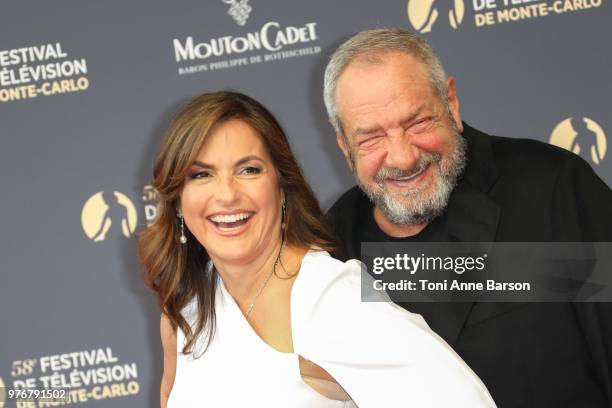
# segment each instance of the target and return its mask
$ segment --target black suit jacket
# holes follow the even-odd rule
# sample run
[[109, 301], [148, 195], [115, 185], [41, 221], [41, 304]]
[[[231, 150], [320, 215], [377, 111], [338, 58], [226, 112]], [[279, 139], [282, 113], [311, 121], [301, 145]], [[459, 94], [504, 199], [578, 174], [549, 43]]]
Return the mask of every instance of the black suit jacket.
[[[422, 303], [400, 304], [408, 310], [422, 314], [432, 329], [445, 339], [481, 378], [500, 407], [612, 407], [612, 303]], [[492, 241], [525, 242], [545, 241], [564, 242], [589, 241], [612, 242], [612, 192], [583, 159], [562, 149], [538, 141], [490, 136], [465, 125], [463, 136], [468, 142], [468, 163], [463, 176], [452, 193], [444, 216], [444, 241], [488, 242]], [[336, 234], [344, 244], [348, 258], [360, 258], [360, 244], [357, 231], [364, 209], [371, 211], [372, 205], [360, 189], [354, 186], [334, 204], [328, 214]]]

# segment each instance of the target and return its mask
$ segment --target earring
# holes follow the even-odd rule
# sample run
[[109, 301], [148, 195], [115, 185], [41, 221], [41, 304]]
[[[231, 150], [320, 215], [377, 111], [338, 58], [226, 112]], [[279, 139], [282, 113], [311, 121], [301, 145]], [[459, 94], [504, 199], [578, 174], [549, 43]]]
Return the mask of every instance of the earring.
[[184, 219], [181, 211], [179, 210], [178, 212], [178, 216], [180, 220], [180, 230], [181, 234], [179, 240], [181, 244], [186, 244], [187, 242], [187, 237], [185, 236], [184, 225]]

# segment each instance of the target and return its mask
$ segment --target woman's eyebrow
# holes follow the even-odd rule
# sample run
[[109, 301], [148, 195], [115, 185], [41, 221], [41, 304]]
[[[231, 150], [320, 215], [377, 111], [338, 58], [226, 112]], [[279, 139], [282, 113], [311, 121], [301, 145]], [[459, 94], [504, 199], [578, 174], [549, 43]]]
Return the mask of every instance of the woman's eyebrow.
[[[243, 157], [236, 161], [234, 165], [236, 167], [237, 167], [246, 163], [250, 161], [257, 161], [263, 163], [261, 164], [265, 163], [263, 159], [260, 157], [256, 155], [249, 155], [244, 157]], [[199, 160], [195, 160], [192, 165], [193, 166], [199, 167], [205, 169], [215, 169], [215, 166], [211, 164], [203, 162]]]
[[250, 161], [258, 161], [262, 163], [263, 165], [264, 161], [261, 157], [254, 155], [248, 155], [238, 160], [235, 164], [236, 167], [246, 163]]
[[208, 164], [198, 160], [195, 160], [192, 165], [193, 166], [202, 167], [200, 168], [209, 169], [214, 169], [214, 167], [212, 164]]

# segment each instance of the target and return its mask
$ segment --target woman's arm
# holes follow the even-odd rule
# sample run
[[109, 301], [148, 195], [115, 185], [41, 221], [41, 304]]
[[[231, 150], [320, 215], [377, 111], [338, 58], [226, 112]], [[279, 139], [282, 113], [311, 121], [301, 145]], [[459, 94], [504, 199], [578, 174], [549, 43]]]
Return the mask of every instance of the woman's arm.
[[168, 318], [162, 313], [160, 321], [160, 333], [163, 350], [163, 372], [160, 389], [160, 398], [161, 408], [165, 408], [174, 382], [176, 369], [177, 345], [176, 332], [172, 327]]

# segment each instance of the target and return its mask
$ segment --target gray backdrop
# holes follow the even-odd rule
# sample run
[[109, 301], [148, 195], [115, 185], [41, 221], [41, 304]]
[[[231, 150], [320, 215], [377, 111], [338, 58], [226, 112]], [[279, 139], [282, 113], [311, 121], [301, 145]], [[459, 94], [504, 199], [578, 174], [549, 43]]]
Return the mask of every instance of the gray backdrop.
[[[8, 389], [26, 385], [37, 389], [70, 386], [81, 391], [71, 394], [72, 405], [157, 407], [162, 362], [156, 301], [138, 280], [135, 231], [155, 214], [147, 188], [153, 158], [172, 113], [190, 97], [207, 90], [234, 88], [258, 98], [280, 119], [311, 185], [326, 209], [352, 183], [325, 117], [321, 91], [322, 71], [330, 52], [346, 37], [367, 27], [398, 26], [423, 32], [438, 52], [449, 73], [456, 76], [463, 118], [473, 126], [492, 134], [534, 138], [579, 151], [610, 186], [612, 182], [612, 161], [607, 143], [612, 132], [609, 97], [612, 91], [608, 78], [612, 70], [610, 12], [608, 0], [582, 0], [579, 10], [572, 1], [547, 0], [521, 4], [519, 0], [459, 0], [329, 1], [231, 0], [131, 1], [4, 1], [0, 13], [0, 116], [2, 143], [0, 166], [2, 199], [1, 232], [2, 282], [0, 286], [0, 380]], [[45, 406], [40, 401], [16, 406]], [[177, 61], [177, 53], [195, 57]]]

